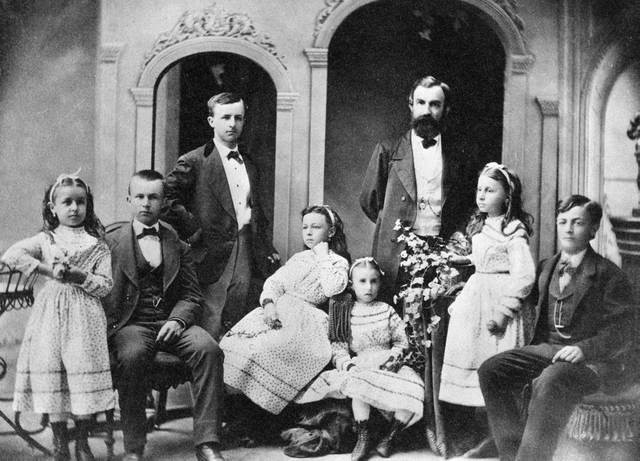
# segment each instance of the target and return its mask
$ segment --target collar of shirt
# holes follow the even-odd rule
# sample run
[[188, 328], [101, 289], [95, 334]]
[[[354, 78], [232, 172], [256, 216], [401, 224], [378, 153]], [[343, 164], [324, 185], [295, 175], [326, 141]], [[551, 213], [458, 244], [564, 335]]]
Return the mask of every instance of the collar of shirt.
[[136, 236], [142, 233], [143, 229], [148, 228], [153, 228], [157, 231], [159, 232], [159, 223], [156, 222], [153, 226], [147, 226], [138, 221], [138, 220], [134, 219], [132, 224], [133, 226], [134, 233]]
[[564, 261], [568, 261], [570, 266], [573, 268], [577, 268], [581, 263], [586, 253], [587, 249], [585, 249], [580, 252], [575, 254], [568, 254], [562, 251], [560, 258], [560, 262]]
[[423, 151], [426, 152], [430, 152], [434, 149], [439, 149], [441, 142], [441, 134], [440, 134], [433, 138], [437, 143], [428, 148], [424, 148], [422, 143], [423, 139], [415, 133], [415, 130], [411, 129], [411, 141], [412, 147], [414, 152], [419, 152]]
[[244, 160], [241, 154], [240, 154], [237, 144], [234, 148], [230, 148], [218, 142], [214, 139], [214, 143], [217, 150], [220, 156], [221, 160], [225, 161], [229, 161], [228, 155], [231, 151], [235, 151], [238, 152], [240, 159]]

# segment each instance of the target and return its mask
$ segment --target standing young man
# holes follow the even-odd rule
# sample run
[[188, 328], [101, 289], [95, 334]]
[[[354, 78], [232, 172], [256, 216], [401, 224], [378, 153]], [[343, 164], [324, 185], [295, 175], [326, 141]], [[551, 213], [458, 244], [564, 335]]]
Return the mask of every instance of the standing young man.
[[181, 238], [191, 245], [197, 265], [197, 272], [205, 300], [205, 310], [201, 324], [216, 340], [254, 307], [248, 305], [248, 296], [252, 274], [255, 270], [266, 274], [269, 266], [278, 262], [279, 258], [268, 237], [269, 224], [264, 214], [260, 196], [257, 192], [258, 174], [247, 153], [237, 144], [245, 123], [245, 103], [239, 96], [232, 93], [221, 93], [208, 100], [209, 115], [206, 119], [213, 130], [213, 138], [206, 144], [178, 158], [174, 170], [166, 177], [168, 208], [162, 218], [174, 226]]

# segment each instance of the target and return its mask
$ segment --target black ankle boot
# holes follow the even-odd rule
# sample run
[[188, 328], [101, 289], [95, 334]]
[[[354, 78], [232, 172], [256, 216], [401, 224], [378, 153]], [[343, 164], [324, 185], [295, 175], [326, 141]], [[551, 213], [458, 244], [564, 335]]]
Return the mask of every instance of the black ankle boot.
[[351, 460], [354, 461], [362, 461], [367, 459], [370, 448], [369, 420], [363, 421], [356, 421], [357, 437], [357, 442], [352, 453]]
[[376, 452], [382, 457], [386, 458], [390, 456], [392, 449], [393, 445], [393, 441], [397, 434], [403, 430], [405, 426], [405, 424], [396, 419], [394, 419], [390, 426], [388, 431], [383, 436], [376, 447]]
[[53, 449], [54, 461], [70, 461], [69, 440], [66, 420], [65, 422], [56, 422], [50, 424], [53, 434]]
[[88, 441], [89, 430], [93, 421], [87, 419], [79, 419], [74, 422], [78, 431], [75, 446], [75, 455], [77, 461], [94, 461], [95, 459], [90, 449]]

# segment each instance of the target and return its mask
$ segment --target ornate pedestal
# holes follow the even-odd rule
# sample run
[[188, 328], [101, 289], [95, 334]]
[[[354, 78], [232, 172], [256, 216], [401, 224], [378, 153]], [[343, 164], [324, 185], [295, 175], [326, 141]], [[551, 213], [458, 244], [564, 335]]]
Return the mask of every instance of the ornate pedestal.
[[640, 216], [635, 216], [635, 212], [633, 217], [610, 217], [615, 232], [620, 253], [622, 257], [622, 268], [632, 282], [635, 299], [639, 299], [640, 293]]

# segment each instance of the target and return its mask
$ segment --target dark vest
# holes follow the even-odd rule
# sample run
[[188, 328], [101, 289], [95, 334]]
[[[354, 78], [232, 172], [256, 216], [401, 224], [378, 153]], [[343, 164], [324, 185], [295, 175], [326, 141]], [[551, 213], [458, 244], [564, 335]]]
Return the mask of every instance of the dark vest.
[[574, 300], [574, 294], [576, 273], [572, 278], [564, 290], [560, 293], [559, 279], [560, 279], [558, 263], [552, 273], [547, 293], [536, 336], [538, 340], [552, 344], [565, 345], [570, 345], [575, 343], [578, 339], [571, 336], [571, 323], [575, 309]]
[[163, 262], [157, 268], [152, 268], [144, 256], [136, 239], [134, 246], [134, 253], [140, 293], [137, 305], [131, 318], [131, 322], [146, 322], [167, 320], [169, 312], [165, 309], [165, 304], [162, 300], [163, 288]]

